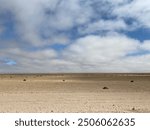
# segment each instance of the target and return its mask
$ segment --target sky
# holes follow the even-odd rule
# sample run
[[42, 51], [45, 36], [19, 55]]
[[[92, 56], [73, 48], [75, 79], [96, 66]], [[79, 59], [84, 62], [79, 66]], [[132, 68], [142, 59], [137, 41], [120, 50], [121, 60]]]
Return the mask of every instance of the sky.
[[150, 72], [150, 0], [77, 0], [0, 0], [0, 73], [39, 73], [76, 72], [85, 72], [83, 73], [91, 72], [95, 73], [104, 72], [129, 73]]

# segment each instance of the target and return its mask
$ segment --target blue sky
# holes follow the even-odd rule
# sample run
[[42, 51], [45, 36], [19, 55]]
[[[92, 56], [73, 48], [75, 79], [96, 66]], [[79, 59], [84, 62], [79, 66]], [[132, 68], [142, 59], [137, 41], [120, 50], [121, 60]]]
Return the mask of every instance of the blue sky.
[[28, 72], [32, 73], [64, 72], [150, 72], [150, 6], [150, 1], [148, 0], [143, 1], [139, 0], [66, 0], [10, 0], [0, 0], [0, 73], [21, 73]]

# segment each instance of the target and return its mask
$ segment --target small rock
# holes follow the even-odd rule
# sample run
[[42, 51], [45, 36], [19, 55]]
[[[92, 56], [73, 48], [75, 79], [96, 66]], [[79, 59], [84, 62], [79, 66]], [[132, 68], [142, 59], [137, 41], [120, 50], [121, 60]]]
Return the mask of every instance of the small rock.
[[26, 81], [26, 79], [25, 79], [22, 81]]
[[103, 89], [110, 89], [107, 87], [103, 87]]
[[133, 83], [135, 81], [133, 80], [129, 81]]
[[133, 106], [132, 111], [135, 111], [135, 107], [134, 108]]

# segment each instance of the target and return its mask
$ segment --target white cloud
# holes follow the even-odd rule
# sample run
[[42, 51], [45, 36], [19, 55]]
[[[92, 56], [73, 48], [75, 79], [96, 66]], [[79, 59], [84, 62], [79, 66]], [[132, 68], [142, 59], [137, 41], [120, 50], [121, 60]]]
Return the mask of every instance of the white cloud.
[[82, 34], [89, 34], [94, 33], [99, 31], [103, 32], [101, 31], [114, 31], [127, 30], [132, 29], [122, 20], [98, 20], [100, 21], [95, 21], [97, 22], [87, 24], [85, 27], [79, 29], [79, 32]]
[[86, 36], [88, 37], [81, 38], [79, 39], [66, 50], [65, 51], [67, 52], [64, 52], [65, 57], [66, 57], [76, 62], [86, 63], [97, 64], [105, 62], [109, 62], [108, 63], [116, 59], [120, 59], [130, 52], [136, 51], [139, 44], [140, 43], [136, 40], [130, 39], [124, 36], [107, 36], [103, 37], [97, 36]]
[[[124, 11], [120, 11], [120, 4], [126, 5], [124, 4], [129, 2], [128, 1], [128, 0], [123, 1], [123, 0], [112, 1], [104, 0], [82, 0], [84, 1], [76, 0], [29, 0], [1, 0], [0, 2], [0, 6], [1, 10], [8, 10], [12, 12], [17, 23], [15, 25], [15, 31], [18, 32], [19, 37], [24, 41], [36, 46], [42, 46], [46, 44], [56, 43], [58, 42], [64, 44], [71, 42], [70, 41], [69, 36], [61, 34], [66, 31], [71, 31], [72, 27], [77, 27], [79, 31], [79, 33], [83, 33], [87, 34], [94, 33], [98, 31], [111, 31], [128, 30], [128, 28], [132, 28], [127, 26], [123, 19], [114, 19], [104, 20], [103, 17], [105, 14], [109, 16], [114, 15], [112, 12], [114, 11], [116, 15], [120, 17], [120, 13], [117, 12], [122, 12], [125, 14]], [[93, 19], [97, 19], [93, 21], [92, 22]], [[60, 40], [63, 39], [62, 41]]]
[[[18, 34], [19, 40], [27, 44], [9, 42], [1, 44], [0, 53], [1, 58], [8, 58], [17, 62], [17, 64], [13, 66], [8, 66], [4, 64], [0, 63], [0, 72], [48, 72], [118, 72], [145, 72], [150, 71], [150, 54], [132, 56], [127, 54], [137, 53], [141, 51], [150, 51], [150, 40], [142, 42], [128, 37], [122, 34], [116, 33], [121, 30], [125, 31], [135, 29], [143, 26], [150, 29], [150, 2], [147, 0], [144, 1], [140, 0], [91, 0], [24, 0], [0, 0], [0, 11], [4, 11], [8, 10], [13, 13], [15, 21], [15, 30]], [[48, 44], [56, 44], [54, 43], [67, 44], [66, 49], [59, 52], [57, 50], [49, 49], [42, 49]], [[74, 40], [70, 39], [69, 34], [75, 26], [77, 28], [79, 35], [86, 35], [83, 37], [80, 36]], [[23, 49], [24, 46], [30, 45], [30, 44], [34, 45], [38, 51], [31, 51]], [[130, 25], [127, 24], [125, 20], [129, 18], [136, 20]], [[105, 35], [100, 36], [101, 33], [96, 35], [97, 32], [102, 32], [106, 31]], [[0, 33], [4, 32], [3, 31], [2, 27], [0, 27]]]
[[57, 52], [55, 52], [55, 51], [51, 49], [47, 49], [38, 51], [27, 51], [17, 48], [10, 48], [6, 50], [1, 50], [0, 54], [2, 58], [3, 57], [9, 57], [15, 60], [22, 59], [20, 58], [24, 59], [23, 58], [29, 59], [27, 58], [31, 59], [35, 60], [33, 59], [41, 60], [41, 61], [45, 59], [49, 60], [48, 59], [56, 58], [57, 56]]
[[113, 13], [120, 17], [127, 18], [131, 18], [136, 20], [142, 25], [140, 26], [144, 26], [150, 28], [150, 21], [149, 23], [150, 19], [150, 1], [148, 0], [143, 0], [145, 1], [139, 0], [133, 0], [133, 1], [126, 4], [120, 5], [122, 6], [118, 6], [114, 9]]
[[89, 36], [79, 39], [73, 44], [64, 52], [64, 56], [67, 60], [73, 62], [74, 64], [75, 62], [78, 67], [77, 71], [86, 72], [146, 72], [150, 71], [150, 63], [148, 62], [150, 59], [150, 54], [144, 55], [130, 56], [126, 56], [129, 54], [135, 52], [137, 52], [143, 48], [143, 45], [139, 41], [131, 39], [121, 35], [115, 36], [107, 36], [103, 37], [97, 36]]
[[130, 53], [137, 52], [142, 49], [147, 51], [148, 47], [149, 41], [146, 41], [142, 43], [136, 40], [127, 37], [123, 35], [116, 34], [112, 34], [107, 36], [95, 36], [93, 35], [80, 38], [68, 46], [65, 50], [61, 52], [57, 52], [51, 49], [45, 49], [37, 51], [29, 51], [20, 49], [12, 48], [8, 48], [0, 51], [1, 58], [7, 58], [13, 60], [17, 62], [17, 64], [13, 66], [2, 64], [0, 64], [0, 73], [9, 72], [24, 72], [29, 73], [33, 72], [37, 73], [39, 72], [43, 73], [54, 72], [150, 72], [150, 64], [149, 62], [150, 58], [150, 54], [142, 55], [130, 56], [126, 56]]
[[[62, 41], [63, 43], [69, 41], [68, 37], [66, 36], [63, 37], [61, 33], [58, 32], [63, 31], [65, 31], [70, 29], [75, 26], [86, 23], [92, 15], [90, 7], [87, 5], [80, 6], [80, 0], [28, 0], [30, 1], [24, 0], [10, 0], [12, 1], [6, 0], [1, 0], [0, 2], [0, 6], [1, 10], [10, 10], [14, 15], [17, 23], [16, 24], [16, 28], [15, 28], [19, 35], [21, 39], [32, 44], [36, 46], [42, 46], [50, 43], [46, 43], [49, 42], [51, 43], [56, 42], [56, 37], [61, 37], [61, 39], [67, 39]], [[57, 41], [60, 42], [60, 40]]]
[[9, 59], [16, 62], [16, 65], [12, 66], [8, 66], [5, 64], [0, 64], [0, 73], [8, 72], [18, 72], [29, 73], [36, 72], [34, 73], [41, 72], [45, 72], [49, 70], [53, 71], [54, 66], [51, 64], [53, 60], [57, 58], [57, 52], [51, 49], [46, 49], [38, 51], [30, 51], [24, 50], [17, 48], [9, 48], [6, 50], [7, 49], [3, 50], [0, 51], [0, 55], [2, 59]]
[[142, 49], [150, 51], [150, 40], [146, 40], [142, 43], [141, 48]]

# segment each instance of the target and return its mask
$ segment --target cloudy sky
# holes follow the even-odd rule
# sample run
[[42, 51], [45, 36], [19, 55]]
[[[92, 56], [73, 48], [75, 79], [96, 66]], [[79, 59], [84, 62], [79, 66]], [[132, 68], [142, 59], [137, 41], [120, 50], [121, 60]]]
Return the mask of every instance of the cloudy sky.
[[150, 72], [150, 0], [0, 0], [0, 73], [36, 73], [43, 72], [41, 73], [58, 72]]

